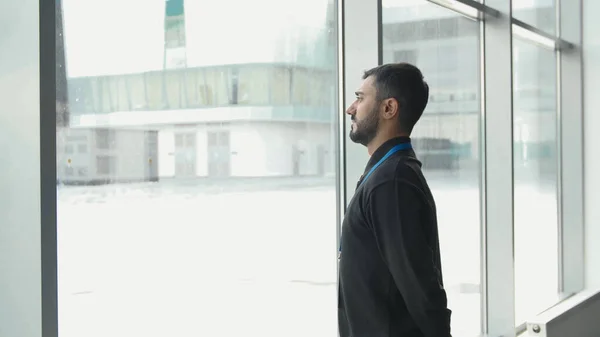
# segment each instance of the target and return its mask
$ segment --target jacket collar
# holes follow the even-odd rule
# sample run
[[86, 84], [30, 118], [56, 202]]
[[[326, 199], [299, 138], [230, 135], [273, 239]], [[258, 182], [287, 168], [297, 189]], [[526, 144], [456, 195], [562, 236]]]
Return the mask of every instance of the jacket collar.
[[[390, 139], [382, 144], [373, 154], [369, 160], [366, 166], [363, 174], [359, 180], [359, 184], [370, 169], [381, 159], [386, 155], [388, 151], [392, 149], [395, 145], [406, 143], [410, 143], [411, 141], [410, 137], [403, 136], [401, 137], [397, 137]], [[409, 149], [410, 150], [399, 151], [404, 152], [411, 157], [415, 157], [413, 150]]]
[[367, 166], [367, 170], [373, 166], [382, 158], [386, 155], [388, 151], [392, 149], [394, 146], [405, 143], [410, 143], [411, 141], [410, 137], [402, 136], [404, 137], [398, 137], [392, 138], [385, 142], [378, 148], [375, 151], [368, 162]]

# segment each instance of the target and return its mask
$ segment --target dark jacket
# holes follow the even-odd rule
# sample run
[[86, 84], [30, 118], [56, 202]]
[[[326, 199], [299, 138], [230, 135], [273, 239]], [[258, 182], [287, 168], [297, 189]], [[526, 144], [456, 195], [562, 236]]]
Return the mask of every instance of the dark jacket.
[[411, 141], [406, 137], [399, 137], [388, 141], [375, 151], [368, 163], [354, 196], [347, 208], [342, 229], [339, 277], [339, 294], [338, 313], [340, 337], [450, 337], [450, 311], [447, 307], [447, 297], [443, 286], [435, 202], [421, 170], [421, 165], [412, 149], [400, 150], [381, 163], [364, 182], [362, 181], [372, 167], [396, 145]]

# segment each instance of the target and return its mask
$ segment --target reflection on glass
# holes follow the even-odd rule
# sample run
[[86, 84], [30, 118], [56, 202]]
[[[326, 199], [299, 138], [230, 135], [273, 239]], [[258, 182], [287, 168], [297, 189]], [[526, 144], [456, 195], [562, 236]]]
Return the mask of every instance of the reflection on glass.
[[558, 301], [558, 259], [557, 162], [556, 57], [554, 51], [514, 38], [513, 49], [514, 71], [513, 80], [514, 98], [513, 133], [514, 169], [514, 213], [516, 320], [517, 325], [523, 323], [530, 317], [548, 308]]
[[158, 0], [62, 0], [58, 14], [64, 14], [65, 57], [59, 64], [67, 70], [66, 85], [58, 85], [59, 97], [68, 97], [68, 108], [59, 109], [62, 124], [57, 129], [59, 292], [60, 337], [205, 336], [334, 336], [337, 330], [336, 291], [336, 206], [335, 183], [336, 59], [335, 8], [332, 1]]
[[384, 62], [410, 62], [421, 69], [430, 87], [430, 102], [412, 136], [415, 151], [423, 164], [424, 171], [436, 200], [437, 206], [444, 279], [452, 316], [452, 331], [454, 336], [480, 336], [480, 259], [479, 134], [480, 95], [479, 58], [479, 24], [450, 11], [422, 0], [408, 2], [383, 0], [383, 36]]
[[547, 33], [554, 35], [556, 32], [557, 19], [556, 4], [556, 0], [512, 0], [512, 5], [513, 17], [530, 25]]

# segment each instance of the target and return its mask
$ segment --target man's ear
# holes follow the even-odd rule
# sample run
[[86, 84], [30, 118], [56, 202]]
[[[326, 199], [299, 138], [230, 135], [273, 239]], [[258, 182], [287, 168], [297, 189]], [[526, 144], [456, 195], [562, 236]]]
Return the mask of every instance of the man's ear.
[[383, 115], [385, 119], [391, 119], [395, 117], [398, 113], [398, 103], [395, 98], [390, 98], [383, 101]]

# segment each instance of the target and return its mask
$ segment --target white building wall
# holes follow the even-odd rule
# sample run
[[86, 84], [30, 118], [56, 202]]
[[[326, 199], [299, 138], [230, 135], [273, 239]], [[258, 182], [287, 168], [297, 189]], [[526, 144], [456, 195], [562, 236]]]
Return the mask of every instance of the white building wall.
[[91, 147], [93, 139], [93, 131], [89, 129], [74, 129], [66, 128], [57, 130], [57, 146], [56, 150], [57, 156], [57, 176], [59, 180], [73, 178], [77, 178], [82, 170], [89, 171], [89, 168], [96, 163], [92, 159], [92, 151]]
[[101, 155], [115, 156], [114, 166], [115, 170], [103, 175], [97, 172], [98, 178], [104, 178], [109, 179], [114, 178], [119, 181], [138, 181], [143, 180], [147, 172], [147, 167], [151, 164], [144, 149], [146, 144], [146, 135], [144, 131], [130, 130], [114, 130], [115, 147], [116, 151], [112, 149], [101, 150], [97, 149], [95, 160], [98, 160]]
[[188, 133], [192, 132], [196, 134], [196, 177], [208, 177], [209, 157], [208, 136], [209, 132], [225, 131], [229, 132], [230, 156], [230, 177], [251, 177], [290, 176], [294, 175], [294, 146], [300, 151], [298, 159], [298, 175], [319, 175], [319, 146], [324, 152], [322, 173], [331, 174], [334, 169], [334, 152], [332, 148], [331, 125], [315, 123], [279, 122], [241, 122], [235, 123], [203, 124], [195, 126], [180, 127], [168, 126], [159, 132], [159, 174], [161, 178], [168, 178], [175, 177], [175, 134], [180, 133]]
[[583, 36], [584, 94], [584, 194], [585, 230], [585, 239], [586, 287], [591, 288], [600, 288], [600, 282], [600, 235], [600, 131], [600, 95], [597, 94], [600, 89], [600, 34], [600, 22], [596, 16], [600, 11], [600, 1], [594, 0], [583, 0]]
[[260, 132], [264, 135], [263, 142], [266, 154], [264, 161], [266, 172], [273, 175], [293, 175], [293, 146], [295, 142], [294, 135], [295, 127], [283, 125], [277, 128], [270, 127], [267, 125], [260, 125], [259, 128]]
[[231, 175], [235, 177], [257, 177], [271, 175], [267, 168], [267, 160], [268, 144], [271, 140], [269, 134], [261, 134], [260, 124], [256, 123], [245, 123], [241, 124], [232, 124], [229, 128], [230, 132], [231, 156]]
[[271, 124], [265, 123], [258, 126], [259, 131], [263, 140], [267, 155], [266, 160], [267, 166], [266, 171], [269, 175], [288, 176], [294, 175], [294, 149], [298, 150], [298, 174], [304, 176], [317, 175], [319, 171], [318, 164], [319, 166], [318, 158], [319, 146], [321, 146], [328, 152], [324, 158], [325, 173], [332, 168], [328, 164], [329, 158], [333, 158], [331, 154], [331, 141], [330, 137], [331, 129], [331, 125], [313, 123], [309, 124], [301, 123], [277, 123]]
[[197, 176], [203, 177], [208, 175], [208, 153], [207, 149], [208, 145], [208, 136], [207, 132], [210, 127], [200, 127], [196, 131], [196, 172]]
[[165, 129], [158, 132], [158, 136], [159, 176], [160, 178], [171, 177], [175, 176], [175, 134], [173, 130], [169, 129]]
[[48, 208], [40, 206], [48, 194], [41, 191], [41, 186], [49, 187], [40, 179], [40, 153], [46, 149], [40, 145], [40, 113], [54, 113], [54, 111], [40, 110], [40, 28], [39, 24], [40, 2], [31, 0], [10, 1], [0, 0], [0, 48], [2, 55], [0, 62], [0, 97], [2, 104], [0, 111], [0, 151], [2, 158], [0, 165], [0, 337], [40, 337], [44, 335], [43, 328], [50, 331], [54, 325], [51, 315], [55, 312], [48, 303], [57, 298], [51, 295], [53, 281], [48, 282], [53, 258], [42, 254], [50, 252], [51, 229], [40, 225], [51, 221], [40, 222]]
[[[143, 111], [123, 111], [99, 114], [93, 114], [75, 115], [71, 116], [70, 127], [75, 128], [83, 128], [87, 127], [94, 128], [100, 127], [121, 128], [138, 128], [162, 130], [172, 125], [197, 124], [202, 124], [206, 123], [217, 124], [227, 122], [242, 123], [248, 120], [261, 120], [274, 121], [281, 120], [282, 116], [287, 116], [294, 115], [295, 111], [302, 108], [289, 105], [287, 106], [239, 106], [213, 107], [192, 109]], [[300, 118], [296, 118], [295, 121], [300, 121]], [[315, 107], [315, 109], [324, 109]]]
[[[97, 132], [105, 129], [83, 128], [67, 128], [57, 130], [57, 180], [67, 183], [89, 183], [101, 181], [127, 182], [152, 180], [156, 178], [155, 174], [158, 157], [155, 149], [150, 149], [151, 144], [147, 139], [149, 131], [116, 129], [109, 130], [108, 142], [99, 139]], [[102, 156], [108, 163], [100, 164]], [[108, 145], [105, 149], [101, 144]]]

